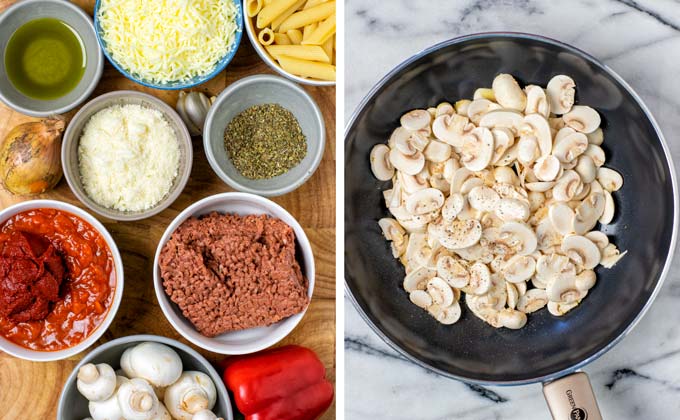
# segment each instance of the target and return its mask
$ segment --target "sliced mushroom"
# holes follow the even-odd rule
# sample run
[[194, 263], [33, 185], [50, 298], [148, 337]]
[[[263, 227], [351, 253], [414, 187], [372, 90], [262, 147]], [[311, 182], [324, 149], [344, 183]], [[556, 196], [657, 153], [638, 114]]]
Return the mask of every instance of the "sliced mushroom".
[[472, 101], [468, 99], [463, 99], [455, 102], [454, 107], [456, 112], [460, 115], [467, 116], [468, 114], [468, 108]]
[[516, 173], [510, 168], [505, 166], [504, 166], [494, 168], [493, 172], [494, 184], [497, 183], [508, 184], [517, 186], [520, 185], [520, 181]]
[[623, 179], [621, 175], [616, 171], [612, 169], [604, 167], [599, 167], [597, 174], [597, 179], [601, 186], [606, 190], [610, 192], [614, 192], [619, 190], [623, 184]]
[[[427, 178], [420, 176], [420, 174], [413, 175], [409, 175], [402, 172], [398, 172], [397, 177], [400, 182], [400, 184], [403, 188], [403, 191], [408, 194], [411, 194], [415, 192], [430, 187], [429, 182]], [[402, 203], [400, 203], [394, 203], [398, 205]]]
[[603, 136], [603, 132], [602, 128], [598, 127], [596, 130], [591, 133], [587, 133], [588, 142], [591, 144], [600, 146], [603, 142], [604, 138]]
[[476, 262], [469, 268], [470, 277], [468, 285], [464, 288], [464, 292], [475, 295], [483, 295], [487, 293], [491, 287], [491, 274], [489, 269], [484, 263]]
[[575, 285], [577, 289], [582, 291], [586, 291], [592, 288], [596, 283], [597, 278], [595, 272], [592, 270], [584, 270], [575, 277]]
[[432, 130], [435, 137], [441, 141], [455, 147], [460, 147], [462, 143], [462, 139], [467, 130], [469, 123], [469, 119], [464, 116], [456, 114], [449, 115], [445, 114], [437, 117], [432, 124]]
[[566, 124], [568, 126], [579, 132], [586, 133], [591, 133], [600, 127], [601, 119], [599, 113], [594, 109], [588, 106], [580, 105], [576, 105], [572, 107], [571, 111], [567, 113], [562, 117]]
[[542, 192], [534, 191], [529, 191], [528, 195], [528, 199], [531, 212], [535, 212], [541, 207], [545, 204], [546, 198], [545, 200], [545, 196]]
[[585, 234], [584, 236], [589, 239], [598, 246], [601, 251], [604, 250], [607, 245], [609, 245], [609, 240], [606, 234], [602, 232], [598, 231], [592, 231]]
[[589, 184], [596, 179], [597, 173], [597, 168], [594, 162], [590, 156], [586, 155], [581, 155], [578, 159], [577, 164], [574, 169], [579, 175], [581, 177], [581, 181], [586, 184]]
[[515, 143], [505, 151], [499, 159], [493, 163], [497, 166], [507, 166], [513, 163], [517, 159], [518, 155], [518, 144]]
[[378, 221], [378, 223], [381, 229], [386, 240], [393, 241], [398, 241], [404, 239], [405, 231], [401, 226], [395, 219], [389, 218], [383, 218]]
[[429, 127], [432, 117], [430, 113], [426, 110], [421, 109], [417, 109], [409, 112], [405, 114], [400, 118], [400, 122], [403, 127], [412, 132], [420, 130], [424, 128]]
[[477, 243], [481, 237], [482, 229], [480, 222], [474, 219], [467, 220], [454, 220], [447, 226], [443, 230], [438, 238], [441, 244], [448, 249], [453, 250], [458, 250], [463, 248], [467, 248]]
[[407, 292], [411, 292], [415, 290], [425, 290], [428, 281], [436, 275], [436, 271], [429, 269], [425, 267], [420, 267], [415, 270], [410, 272], [406, 276], [403, 283], [403, 287]]
[[443, 162], [447, 161], [450, 157], [452, 152], [451, 145], [434, 140], [429, 142], [423, 153], [426, 159], [433, 162]]
[[540, 150], [537, 138], [531, 135], [521, 137], [517, 144], [517, 160], [525, 165], [529, 165], [533, 163], [540, 155]]
[[552, 155], [545, 155], [547, 156], [542, 156], [537, 159], [533, 167], [533, 171], [536, 176], [540, 181], [547, 182], [554, 181], [560, 173], [561, 167], [560, 161], [556, 157]]
[[572, 200], [581, 187], [581, 180], [579, 174], [572, 170], [566, 170], [558, 180], [552, 190], [553, 198], [557, 201], [562, 201], [564, 202]]
[[519, 298], [516, 309], [524, 313], [532, 313], [539, 310], [548, 304], [548, 296], [546, 290], [540, 289], [531, 289]]
[[461, 314], [461, 310], [460, 306], [458, 302], [455, 302], [450, 306], [443, 308], [435, 313], [431, 313], [439, 323], [446, 325], [450, 325], [456, 323], [460, 318]]
[[604, 193], [604, 209], [600, 218], [599, 217], [599, 222], [604, 225], [610, 224], [613, 219], [615, 211], [615, 204], [612, 195], [609, 191], [605, 190]]
[[[577, 265], [582, 266], [587, 269], [592, 269], [601, 261], [601, 253], [598, 247], [591, 241], [584, 236], [576, 235], [566, 236], [561, 245], [561, 251], [572, 261]], [[560, 300], [552, 299], [551, 300], [559, 301]]]
[[550, 154], [553, 146], [551, 130], [548, 122], [546, 118], [539, 114], [531, 114], [525, 116], [519, 133], [524, 136], [529, 135], [536, 137], [538, 144], [541, 156], [546, 156]]
[[527, 200], [522, 200], [511, 198], [503, 198], [498, 203], [495, 209], [495, 213], [498, 218], [504, 222], [513, 221], [526, 221], [529, 217], [531, 213], [529, 204]]
[[479, 124], [482, 117], [487, 113], [491, 111], [501, 109], [501, 106], [494, 102], [490, 101], [486, 99], [476, 99], [469, 104], [467, 108], [467, 115], [470, 121], [471, 121], [475, 124]]
[[613, 267], [628, 251], [621, 253], [615, 245], [610, 243], [602, 250], [602, 258], [600, 264], [604, 267], [609, 269]]
[[442, 307], [447, 307], [454, 303], [454, 294], [449, 284], [442, 279], [438, 277], [432, 277], [428, 282], [426, 288], [427, 292], [431, 297], [433, 303]]
[[388, 145], [391, 149], [396, 147], [396, 144], [407, 141], [411, 137], [412, 133], [407, 130], [403, 127], [400, 126], [395, 129], [390, 136], [388, 141]]
[[487, 99], [491, 101], [496, 102], [496, 99], [493, 90], [489, 88], [477, 88], [473, 94], [473, 99]]
[[555, 186], [555, 182], [550, 181], [552, 182], [529, 182], [525, 183], [525, 187], [530, 191], [544, 193], [542, 192], [546, 192], [550, 190]]
[[410, 175], [416, 175], [422, 170], [425, 165], [425, 158], [421, 152], [417, 152], [412, 155], [405, 155], [395, 148], [390, 150], [389, 156], [389, 160], [396, 169]]
[[526, 223], [512, 221], [510, 222], [506, 222], [500, 229], [501, 238], [507, 243], [510, 248], [520, 255], [530, 255], [536, 250], [537, 244], [537, 238], [535, 233]]
[[414, 290], [409, 293], [409, 298], [412, 303], [421, 308], [426, 309], [433, 304], [433, 300], [429, 293], [423, 290]]
[[526, 108], [527, 100], [526, 95], [517, 82], [511, 74], [499, 74], [494, 79], [492, 85], [493, 92], [496, 100], [502, 107], [515, 110], [522, 111]]
[[570, 275], [560, 275], [547, 285], [546, 291], [548, 299], [554, 302], [567, 303], [567, 304], [575, 302], [581, 299], [585, 296], [585, 292], [576, 288], [576, 276]]
[[460, 212], [464, 209], [466, 201], [462, 194], [458, 193], [454, 193], [447, 197], [442, 208], [442, 216], [445, 221], [449, 222], [455, 219]]
[[444, 255], [439, 258], [436, 263], [437, 273], [438, 276], [445, 281], [452, 287], [459, 289], [468, 285], [470, 277], [470, 275], [466, 267], [458, 260], [450, 256]]
[[498, 319], [501, 325], [506, 328], [513, 329], [519, 329], [525, 326], [527, 321], [527, 317], [525, 313], [517, 310], [504, 308], [498, 314]]
[[549, 301], [547, 306], [549, 313], [555, 316], [562, 316], [580, 304], [578, 300], [571, 303], [564, 303]]
[[542, 255], [537, 261], [536, 266], [536, 276], [533, 278], [540, 283], [547, 284], [553, 281], [558, 275], [576, 275], [576, 269], [574, 264], [570, 262], [569, 258], [558, 254]]
[[567, 163], [572, 161], [584, 153], [588, 146], [587, 138], [585, 134], [576, 131], [570, 127], [564, 127], [557, 132], [552, 153], [561, 161], [559, 162]]
[[550, 106], [545, 91], [540, 86], [532, 85], [528, 85], [524, 88], [527, 99], [527, 103], [524, 112], [527, 114], [532, 114], [536, 113], [548, 118], [550, 114]]
[[406, 208], [409, 213], [415, 215], [420, 215], [432, 212], [442, 207], [445, 199], [443, 194], [440, 190], [433, 188], [427, 188], [415, 192], [406, 199]]
[[461, 194], [468, 195], [474, 188], [479, 187], [484, 185], [484, 181], [480, 178], [474, 177], [470, 177], [461, 185], [460, 190]]
[[370, 155], [371, 170], [376, 178], [381, 181], [389, 181], [394, 175], [395, 170], [389, 159], [390, 148], [383, 144], [377, 144], [372, 149]]
[[601, 147], [590, 143], [584, 152], [584, 154], [590, 157], [598, 168], [604, 165], [606, 158], [604, 151]]
[[502, 270], [502, 273], [506, 281], [513, 283], [520, 283], [528, 280], [535, 274], [536, 263], [533, 257], [527, 256], [515, 255], [506, 262]]
[[437, 105], [437, 106], [435, 110], [435, 116], [447, 115], [451, 115], [455, 113], [455, 109], [454, 109], [453, 105], [447, 102], [442, 102]]
[[513, 137], [517, 135], [524, 120], [524, 117], [522, 113], [508, 109], [500, 109], [489, 111], [482, 116], [479, 120], [478, 125], [482, 127], [493, 128], [504, 128], [508, 129], [513, 133]]
[[575, 212], [573, 227], [574, 232], [579, 235], [583, 235], [592, 229], [596, 224], [599, 218], [602, 216], [606, 206], [606, 201], [603, 193], [593, 192], [589, 196], [578, 205]]
[[472, 189], [471, 189], [468, 195], [468, 201], [471, 207], [477, 210], [485, 212], [493, 212], [496, 208], [500, 200], [500, 197], [496, 191], [489, 187], [483, 186], [478, 186]]
[[562, 202], [556, 202], [549, 206], [548, 211], [548, 216], [555, 230], [563, 236], [572, 233], [574, 224], [575, 214], [571, 207]]
[[[506, 287], [507, 301], [506, 303], [509, 308], [514, 309], [516, 308], [520, 295], [516, 285], [512, 283], [506, 281]], [[525, 284], [523, 281], [521, 284]]]
[[488, 128], [482, 127], [477, 127], [464, 136], [460, 161], [465, 167], [471, 171], [480, 171], [486, 168], [489, 164], [494, 153], [494, 141], [492, 133]]
[[546, 89], [551, 112], [558, 115], [566, 114], [571, 110], [574, 103], [575, 89], [575, 84], [572, 78], [564, 75], [556, 75], [548, 83]]

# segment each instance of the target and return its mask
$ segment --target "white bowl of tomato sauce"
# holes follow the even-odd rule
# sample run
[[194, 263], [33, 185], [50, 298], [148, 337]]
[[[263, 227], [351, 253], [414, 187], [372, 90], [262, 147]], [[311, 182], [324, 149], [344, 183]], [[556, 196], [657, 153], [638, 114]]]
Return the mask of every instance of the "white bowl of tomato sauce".
[[0, 350], [23, 359], [35, 361], [50, 361], [64, 359], [79, 353], [94, 344], [108, 328], [114, 318], [122, 299], [124, 278], [121, 256], [113, 239], [104, 226], [86, 211], [67, 203], [51, 200], [32, 200], [13, 205], [0, 212]]

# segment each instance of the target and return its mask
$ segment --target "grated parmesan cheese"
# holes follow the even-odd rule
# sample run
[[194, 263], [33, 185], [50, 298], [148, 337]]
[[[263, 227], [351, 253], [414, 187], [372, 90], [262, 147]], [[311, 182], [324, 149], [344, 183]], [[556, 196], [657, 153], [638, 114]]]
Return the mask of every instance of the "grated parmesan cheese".
[[183, 82], [198, 76], [203, 76], [213, 71], [217, 64], [234, 46], [237, 10], [233, 0], [101, 0], [98, 17], [108, 51], [112, 58], [127, 71], [146, 81], [157, 83]]
[[113, 106], [103, 109], [92, 116], [85, 125], [79, 144], [78, 153], [81, 181], [88, 196], [100, 205], [122, 211], [141, 211], [149, 209], [162, 200], [168, 193], [178, 172], [180, 154], [179, 145], [173, 129], [160, 111], [143, 107], [139, 105], [130, 104]]

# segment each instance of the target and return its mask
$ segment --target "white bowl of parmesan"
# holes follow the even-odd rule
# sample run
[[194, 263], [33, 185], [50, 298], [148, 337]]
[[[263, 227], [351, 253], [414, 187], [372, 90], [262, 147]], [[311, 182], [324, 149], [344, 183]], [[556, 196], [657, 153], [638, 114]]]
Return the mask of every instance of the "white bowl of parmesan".
[[193, 154], [190, 134], [178, 114], [164, 102], [150, 95], [134, 91], [115, 91], [97, 97], [81, 108], [71, 121], [64, 135], [61, 154], [64, 175], [72, 191], [81, 202], [95, 212], [110, 219], [125, 221], [139, 220], [155, 215], [171, 205], [184, 189], [191, 171]]

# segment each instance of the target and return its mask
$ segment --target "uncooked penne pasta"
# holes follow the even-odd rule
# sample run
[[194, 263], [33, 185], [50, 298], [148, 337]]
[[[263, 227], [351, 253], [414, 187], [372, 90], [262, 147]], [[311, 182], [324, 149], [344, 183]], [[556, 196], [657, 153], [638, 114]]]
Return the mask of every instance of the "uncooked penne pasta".
[[329, 0], [307, 0], [307, 1], [304, 6], [303, 9], [307, 9], [318, 5], [327, 1]]
[[332, 36], [336, 33], [336, 16], [337, 15], [333, 14], [323, 22], [319, 23], [317, 29], [314, 30], [307, 38], [303, 40], [302, 44], [309, 45], [321, 45]]
[[271, 45], [266, 48], [269, 53], [276, 58], [284, 56], [306, 60], [330, 63], [331, 59], [331, 56], [327, 54], [321, 46], [311, 45]]
[[267, 26], [275, 19], [289, 8], [295, 4], [299, 0], [273, 0], [270, 4], [262, 8], [258, 14], [257, 13], [256, 26], [260, 29], [264, 28]]
[[303, 42], [315, 31], [318, 26], [318, 24], [317, 23], [313, 23], [309, 25], [308, 25], [303, 28]]
[[291, 45], [292, 43], [288, 35], [279, 33], [274, 33], [274, 44], [279, 45]]
[[266, 6], [272, 3], [273, 0], [263, 0], [264, 7], [265, 6]]
[[306, 77], [332, 81], [336, 80], [336, 67], [330, 64], [310, 61], [284, 56], [280, 56], [278, 59], [279, 63], [284, 70], [288, 72], [302, 77]]
[[303, 37], [303, 36], [302, 32], [298, 29], [294, 29], [287, 31], [286, 34], [290, 39], [292, 44], [301, 44]]
[[334, 34], [333, 36], [328, 38], [321, 46], [324, 50], [327, 56], [331, 58], [332, 60], [333, 56], [333, 52]]
[[275, 38], [274, 33], [270, 28], [263, 28], [258, 35], [258, 39], [261, 44], [267, 46], [267, 45], [271, 45], [274, 41]]
[[264, 4], [263, 0], [247, 0], [246, 3], [246, 10], [247, 16], [252, 18], [258, 14], [262, 8]]
[[[283, 22], [294, 13], [303, 5], [305, 0], [298, 0], [289, 8], [275, 19], [272, 21], [271, 26], [272, 30], [276, 31]], [[284, 30], [279, 32], [285, 32]]]
[[[321, 21], [326, 19], [335, 13], [335, 1], [331, 1], [326, 3], [322, 3], [316, 6], [294, 13], [283, 22], [280, 27], [280, 32], [284, 32], [290, 29], [300, 28], [313, 23]], [[260, 15], [267, 9], [265, 7], [258, 17], [258, 21]]]

